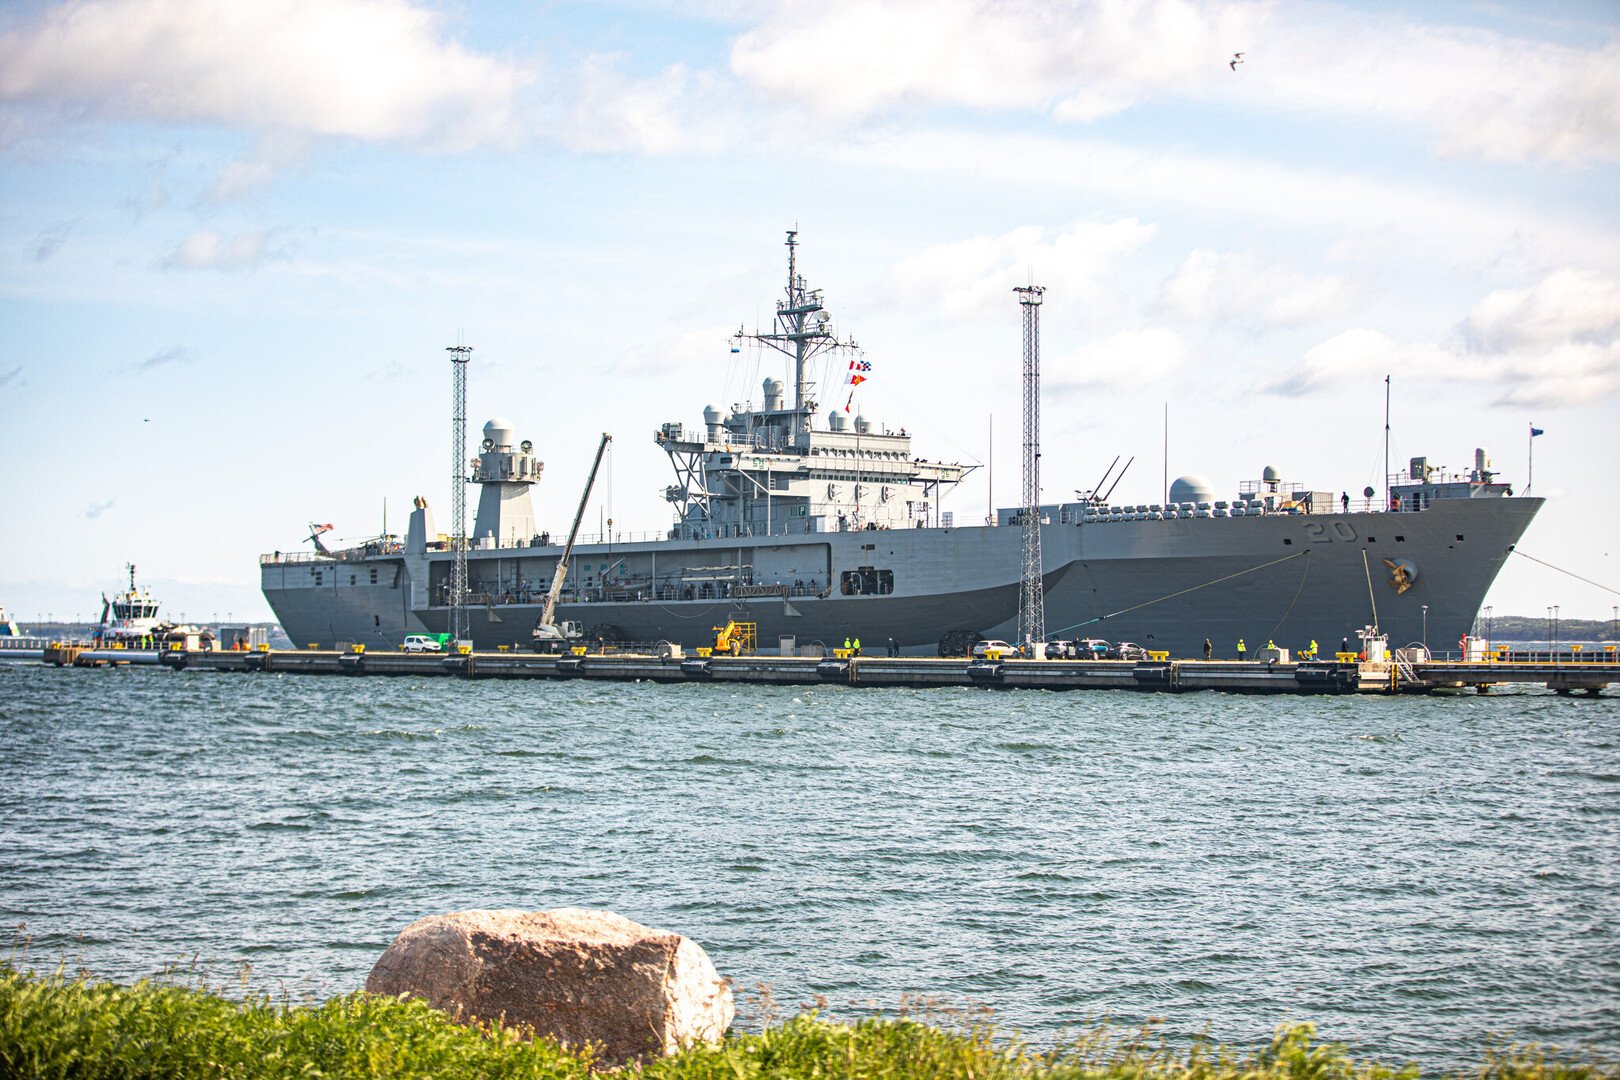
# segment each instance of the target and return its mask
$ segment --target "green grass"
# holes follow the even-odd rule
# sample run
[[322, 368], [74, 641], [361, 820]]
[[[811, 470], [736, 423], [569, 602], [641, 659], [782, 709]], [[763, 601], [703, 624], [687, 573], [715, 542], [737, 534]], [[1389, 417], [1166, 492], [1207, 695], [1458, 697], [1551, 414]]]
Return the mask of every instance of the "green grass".
[[[129, 986], [19, 971], [9, 962], [0, 964], [0, 1076], [61, 1078], [480, 1077], [585, 1078], [593, 1074], [591, 1057], [496, 1027], [462, 1027], [421, 1003], [355, 993], [319, 1004], [299, 1005], [254, 996], [239, 1002], [205, 989], [146, 981]], [[1250, 1051], [1202, 1043], [1175, 1049], [1151, 1032], [1098, 1027], [1056, 1049], [1040, 1051], [979, 1025], [937, 1026], [910, 1018], [869, 1018], [853, 1024], [835, 1023], [808, 1013], [752, 1034], [733, 1034], [725, 1042], [649, 1063], [639, 1071], [648, 1080], [812, 1080], [920, 1077], [972, 1080], [1061, 1080], [1181, 1077], [1198, 1080], [1386, 1078], [1416, 1076], [1416, 1069], [1397, 1070], [1352, 1060], [1341, 1046], [1317, 1043], [1309, 1023], [1280, 1029], [1270, 1044]], [[1480, 1065], [1458, 1076], [1515, 1080], [1569, 1080], [1620, 1076], [1612, 1066], [1527, 1047], [1482, 1048]]]

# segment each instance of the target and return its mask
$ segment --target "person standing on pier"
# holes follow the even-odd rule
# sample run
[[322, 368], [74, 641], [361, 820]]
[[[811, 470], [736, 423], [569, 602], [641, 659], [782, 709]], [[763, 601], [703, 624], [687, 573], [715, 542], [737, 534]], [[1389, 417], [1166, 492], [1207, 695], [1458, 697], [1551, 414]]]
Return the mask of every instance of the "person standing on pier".
[[1240, 638], [1237, 644], [1237, 657], [1240, 662], [1246, 659], [1246, 646], [1244, 640]]
[[1206, 637], [1203, 646], [1203, 654], [1205, 662], [1210, 662], [1212, 655], [1212, 642]]

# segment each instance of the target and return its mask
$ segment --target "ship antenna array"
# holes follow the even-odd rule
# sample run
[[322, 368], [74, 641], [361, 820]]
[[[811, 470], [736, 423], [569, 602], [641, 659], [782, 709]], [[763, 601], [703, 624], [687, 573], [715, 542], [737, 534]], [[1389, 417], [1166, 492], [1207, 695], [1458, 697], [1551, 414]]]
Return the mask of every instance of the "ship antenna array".
[[1022, 309], [1023, 341], [1023, 502], [1021, 514], [1022, 536], [1021, 584], [1019, 614], [1019, 636], [1029, 656], [1045, 640], [1044, 607], [1040, 537], [1040, 494], [1039, 471], [1040, 448], [1039, 315], [1044, 289], [1038, 285], [1015, 288]]
[[757, 330], [751, 333], [740, 327], [733, 341], [750, 341], [770, 347], [787, 356], [793, 362], [794, 411], [801, 415], [814, 411], [817, 406], [811, 395], [813, 385], [807, 377], [808, 361], [829, 348], [858, 351], [859, 345], [852, 339], [840, 339], [829, 330], [830, 316], [824, 307], [820, 290], [810, 289], [797, 271], [796, 254], [798, 229], [787, 230], [788, 270], [785, 300], [778, 300], [774, 326], [770, 332]]
[[463, 344], [447, 348], [453, 365], [452, 470], [452, 542], [453, 556], [449, 588], [450, 628], [453, 643], [463, 641], [469, 629], [466, 608], [468, 576], [466, 522], [466, 402], [467, 368], [474, 348]]

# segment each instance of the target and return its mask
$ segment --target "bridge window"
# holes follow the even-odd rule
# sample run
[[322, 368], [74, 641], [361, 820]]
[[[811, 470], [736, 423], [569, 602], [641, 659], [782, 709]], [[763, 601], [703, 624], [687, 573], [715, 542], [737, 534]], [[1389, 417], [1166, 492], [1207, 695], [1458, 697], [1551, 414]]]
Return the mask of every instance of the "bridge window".
[[893, 592], [894, 583], [892, 570], [868, 568], [863, 568], [856, 570], [842, 572], [839, 591], [844, 595], [886, 595]]

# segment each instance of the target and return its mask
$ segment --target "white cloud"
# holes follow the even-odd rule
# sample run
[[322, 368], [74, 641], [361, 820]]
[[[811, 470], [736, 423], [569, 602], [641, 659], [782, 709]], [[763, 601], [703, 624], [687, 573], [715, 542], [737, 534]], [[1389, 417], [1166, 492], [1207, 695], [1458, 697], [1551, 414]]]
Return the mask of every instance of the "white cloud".
[[246, 231], [228, 237], [214, 229], [203, 228], [192, 232], [166, 257], [163, 264], [168, 268], [237, 270], [255, 267], [265, 257], [269, 234], [264, 231]]
[[736, 38], [731, 57], [732, 70], [745, 81], [828, 114], [859, 116], [898, 104], [955, 104], [983, 108], [1050, 109], [1062, 119], [1089, 120], [1121, 111], [1152, 88], [1172, 82], [1213, 78], [1235, 41], [1243, 41], [1261, 9], [1245, 4], [1209, 4], [1177, 0], [1056, 4], [1034, 0], [1003, 0], [942, 4], [926, 0], [786, 0], [762, 24]]
[[1183, 369], [1189, 357], [1190, 349], [1186, 341], [1176, 332], [1164, 328], [1151, 327], [1119, 332], [1106, 339], [1086, 344], [1069, 357], [1044, 364], [1042, 372], [1043, 387], [1059, 394], [1083, 387], [1100, 387], [1114, 389], [1163, 381]]
[[[1352, 7], [1283, 5], [1215, 0], [1098, 1], [978, 0], [947, 5], [921, 0], [785, 0], [762, 23], [735, 39], [731, 59], [732, 72], [752, 85], [830, 116], [857, 118], [899, 106], [940, 104], [1039, 112], [1069, 122], [1091, 122], [1149, 100], [1200, 100], [1272, 111], [1395, 118], [1431, 131], [1437, 150], [1501, 160], [1620, 160], [1620, 41], [1609, 24], [1592, 29], [1597, 47], [1583, 48], [1518, 39], [1469, 27], [1420, 24], [1403, 14], [1377, 16]], [[1225, 61], [1236, 51], [1245, 51], [1245, 64], [1234, 72]]]
[[1566, 268], [1554, 272], [1530, 288], [1497, 290], [1478, 303], [1460, 328], [1469, 349], [1480, 352], [1503, 352], [1569, 343], [1595, 344], [1614, 341], [1620, 329], [1620, 280], [1577, 269]]
[[1332, 275], [1305, 275], [1289, 267], [1263, 261], [1249, 253], [1218, 253], [1207, 248], [1193, 251], [1173, 275], [1164, 282], [1159, 302], [1163, 310], [1174, 317], [1199, 322], [1230, 321], [1245, 322], [1255, 321], [1276, 326], [1295, 326], [1317, 322], [1344, 311], [1352, 296], [1344, 280]]
[[1403, 360], [1405, 349], [1386, 334], [1369, 328], [1354, 328], [1342, 332], [1306, 351], [1302, 358], [1282, 365], [1288, 372], [1262, 387], [1265, 392], [1288, 396], [1304, 396], [1330, 387], [1340, 382], [1364, 377], [1369, 372], [1387, 372]]
[[1486, 263], [1507, 253], [1535, 269], [1570, 262], [1620, 264], [1620, 235], [1602, 223], [1577, 217], [1583, 206], [1473, 197], [1451, 188], [1415, 184], [1237, 156], [1214, 156], [1170, 150], [1145, 151], [1099, 140], [949, 128], [912, 131], [883, 131], [845, 140], [826, 151], [833, 160], [918, 174], [966, 177], [979, 184], [1004, 184], [1016, 190], [1051, 187], [1069, 198], [1101, 196], [1130, 200], [1131, 205], [1167, 204], [1242, 217], [1246, 222], [1311, 229], [1330, 228], [1343, 239], [1331, 251], [1339, 261], [1363, 257]]
[[1576, 405], [1600, 401], [1620, 391], [1620, 280], [1579, 270], [1566, 269], [1551, 273], [1531, 287], [1495, 291], [1477, 303], [1449, 341], [1441, 344], [1401, 343], [1376, 330], [1360, 328], [1345, 331], [1309, 349], [1287, 374], [1264, 387], [1268, 392], [1291, 396], [1310, 395], [1368, 371], [1402, 371], [1422, 377], [1486, 384], [1496, 390], [1495, 404], [1503, 406]]
[[1568, 404], [1600, 400], [1620, 390], [1620, 279], [1568, 268], [1556, 271], [1528, 288], [1496, 290], [1478, 303], [1459, 327], [1459, 362], [1471, 376], [1489, 380], [1501, 387], [1499, 405]]
[[564, 145], [575, 150], [596, 153], [632, 152], [653, 155], [684, 151], [715, 152], [727, 144], [725, 121], [729, 110], [719, 102], [723, 89], [712, 73], [691, 71], [682, 64], [673, 64], [655, 76], [639, 80], [625, 75], [621, 69], [624, 58], [618, 55], [595, 55], [584, 60], [569, 81], [571, 102], [552, 134]]
[[899, 299], [907, 303], [932, 303], [951, 318], [969, 319], [1008, 308], [1013, 288], [1034, 281], [1073, 304], [1092, 294], [1103, 271], [1123, 255], [1145, 245], [1154, 235], [1155, 226], [1130, 218], [1107, 223], [1078, 222], [1050, 234], [1041, 226], [1023, 226], [1006, 233], [933, 245], [895, 264], [889, 275]]
[[[665, 375], [676, 372], [708, 369], [723, 365], [730, 356], [731, 338], [736, 332], [735, 326], [715, 326], [684, 332], [673, 338], [631, 347], [609, 363], [610, 370], [617, 375], [644, 377]], [[742, 392], [747, 395], [749, 388], [744, 387]]]
[[40, 104], [74, 116], [192, 122], [375, 140], [416, 142], [443, 149], [463, 149], [505, 136], [513, 126], [516, 95], [529, 76], [516, 66], [445, 40], [440, 15], [403, 0], [275, 0], [221, 4], [200, 0], [68, 0], [0, 36], [0, 102]]
[[204, 202], [216, 205], [245, 197], [267, 184], [274, 175], [274, 168], [267, 161], [235, 161], [226, 166], [203, 197]]

